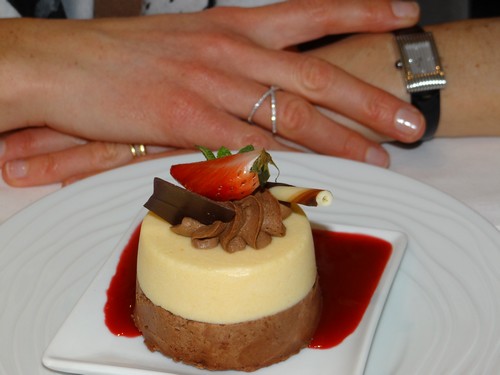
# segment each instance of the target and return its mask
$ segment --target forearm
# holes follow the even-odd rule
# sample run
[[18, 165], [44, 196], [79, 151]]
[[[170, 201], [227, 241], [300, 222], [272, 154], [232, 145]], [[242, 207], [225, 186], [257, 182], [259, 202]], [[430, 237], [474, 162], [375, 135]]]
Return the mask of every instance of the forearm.
[[441, 121], [436, 136], [481, 136], [500, 135], [500, 71], [498, 63], [500, 59], [500, 50], [497, 45], [500, 38], [500, 19], [492, 19], [490, 20], [475, 20], [432, 27], [428, 29], [434, 32], [443, 61], [444, 68], [448, 79], [448, 86], [442, 91], [441, 116]]
[[[33, 69], [28, 69], [28, 63], [36, 63], [33, 53], [29, 53], [28, 46], [30, 42], [32, 30], [31, 25], [32, 20], [14, 19], [2, 19], [0, 22], [0, 83], [0, 133], [25, 126], [33, 125], [37, 122], [31, 110], [35, 97], [33, 88], [37, 86], [37, 80], [42, 77]], [[18, 118], [22, 113], [22, 119]]]
[[[500, 19], [490, 19], [488, 20], [472, 20], [440, 25], [429, 26], [425, 29], [433, 32], [448, 82], [447, 86], [441, 93], [441, 117], [436, 136], [487, 136], [500, 135], [500, 107], [498, 103], [500, 96], [500, 71], [497, 64], [500, 59], [500, 50], [497, 45], [500, 37]], [[312, 53], [340, 66], [347, 71], [376, 86], [386, 90], [409, 102], [410, 98], [406, 92], [401, 74], [395, 67], [395, 63], [399, 58], [393, 35], [387, 34], [359, 35], [312, 52]]]

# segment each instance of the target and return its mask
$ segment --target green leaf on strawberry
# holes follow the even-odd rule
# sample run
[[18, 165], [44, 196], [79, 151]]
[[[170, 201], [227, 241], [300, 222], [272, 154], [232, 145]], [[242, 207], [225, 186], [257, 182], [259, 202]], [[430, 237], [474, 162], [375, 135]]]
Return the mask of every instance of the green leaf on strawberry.
[[255, 150], [253, 146], [246, 146], [234, 155], [225, 147], [218, 150], [216, 158], [211, 150], [202, 147], [198, 147], [208, 160], [198, 162], [173, 165], [170, 171], [172, 176], [186, 189], [214, 200], [224, 201], [241, 199], [251, 194], [266, 183], [270, 176], [269, 163], [277, 168], [270, 154], [263, 149]]
[[196, 147], [200, 150], [207, 160], [212, 160], [216, 158], [216, 157], [212, 151], [212, 150], [209, 149], [203, 146], [198, 146]]
[[226, 157], [224, 156], [229, 156], [231, 155], [231, 151], [227, 148], [223, 146], [222, 147], [221, 146], [217, 152], [217, 158]]

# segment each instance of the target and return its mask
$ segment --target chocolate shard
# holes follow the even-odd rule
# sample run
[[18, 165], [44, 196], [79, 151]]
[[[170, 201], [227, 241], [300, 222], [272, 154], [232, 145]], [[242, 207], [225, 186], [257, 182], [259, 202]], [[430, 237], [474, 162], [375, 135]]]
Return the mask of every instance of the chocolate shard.
[[144, 205], [149, 210], [153, 212], [171, 224], [176, 225], [181, 223], [184, 217], [191, 217], [206, 225], [211, 224], [216, 221], [228, 222], [232, 220], [235, 214], [234, 210], [230, 207], [192, 192], [161, 179], [155, 176], [154, 183], [154, 190], [152, 195]]

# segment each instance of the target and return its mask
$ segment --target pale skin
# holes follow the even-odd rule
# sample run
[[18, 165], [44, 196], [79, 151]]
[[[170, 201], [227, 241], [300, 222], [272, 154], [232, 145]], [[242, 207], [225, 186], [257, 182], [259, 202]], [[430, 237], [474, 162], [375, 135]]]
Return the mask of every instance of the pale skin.
[[[500, 136], [500, 106], [496, 103], [500, 97], [500, 85], [493, 84], [500, 81], [500, 72], [497, 68], [500, 52], [496, 45], [500, 34], [500, 19], [489, 19], [485, 20], [472, 20], [427, 27], [435, 36], [448, 80], [448, 86], [441, 94], [441, 119], [436, 137], [486, 136]], [[14, 159], [18, 156], [32, 155], [33, 152], [42, 154], [29, 159], [36, 165], [57, 165], [57, 155], [66, 157], [69, 164], [77, 165], [84, 169], [83, 174], [75, 173], [66, 178], [68, 182], [78, 179], [85, 175], [131, 162], [131, 157], [128, 146], [114, 143], [92, 142], [88, 143], [82, 139], [53, 133], [49, 128], [44, 127], [23, 132], [18, 132], [6, 138], [10, 145], [10, 153], [6, 153], [4, 160]], [[404, 89], [400, 72], [393, 67], [398, 57], [392, 35], [388, 33], [357, 35], [334, 44], [309, 52], [314, 56], [319, 57], [340, 67], [359, 78], [404, 100], [409, 101], [409, 96]], [[322, 109], [327, 116], [377, 142], [395, 139], [329, 110]], [[35, 174], [32, 180], [23, 180], [30, 184], [35, 184], [44, 179]], [[6, 180], [16, 184], [16, 179], [9, 180], [9, 176], [4, 174]], [[57, 182], [57, 171], [49, 169], [49, 173], [55, 174]], [[17, 147], [24, 144], [25, 148]], [[158, 156], [153, 154], [149, 158]], [[169, 151], [176, 153], [181, 151]]]
[[[426, 27], [425, 29], [433, 32], [448, 82], [447, 87], [441, 91], [441, 117], [436, 137], [488, 136], [500, 136], [500, 73], [498, 62], [500, 58], [500, 50], [498, 42], [500, 38], [500, 18], [470, 20]], [[408, 102], [410, 98], [404, 87], [401, 73], [395, 68], [394, 63], [399, 57], [392, 35], [385, 33], [376, 35], [357, 35], [332, 45], [312, 51], [312, 55], [322, 58], [346, 70], [350, 73], [377, 87], [381, 88]], [[385, 136], [371, 132], [366, 128], [348, 119], [341, 119], [336, 113], [328, 112], [329, 116], [345, 124], [357, 129], [368, 137], [379, 140], [388, 140]]]
[[[304, 147], [318, 153], [340, 156], [384, 166], [388, 164], [387, 154], [380, 145], [323, 114], [317, 107], [326, 108], [390, 138], [409, 143], [418, 139], [424, 131], [424, 120], [420, 113], [406, 102], [351, 75], [321, 58], [290, 51], [288, 47], [329, 34], [360, 32], [382, 32], [414, 24], [418, 18], [417, 4], [386, 1], [292, 0], [287, 2], [253, 9], [218, 8], [200, 13], [123, 19], [105, 19], [88, 21], [0, 20], [0, 130], [4, 135], [0, 150], [0, 163], [5, 182], [17, 186], [26, 186], [71, 180], [133, 161], [127, 143], [166, 146], [177, 149], [191, 149], [198, 143], [214, 149], [222, 145], [235, 149], [250, 144], [268, 149], [296, 150]], [[270, 107], [265, 105], [254, 114], [255, 127], [245, 121], [254, 103], [272, 84], [283, 88], [277, 94], [280, 136], [292, 142], [285, 144], [271, 134]], [[397, 127], [402, 117], [413, 126]]]

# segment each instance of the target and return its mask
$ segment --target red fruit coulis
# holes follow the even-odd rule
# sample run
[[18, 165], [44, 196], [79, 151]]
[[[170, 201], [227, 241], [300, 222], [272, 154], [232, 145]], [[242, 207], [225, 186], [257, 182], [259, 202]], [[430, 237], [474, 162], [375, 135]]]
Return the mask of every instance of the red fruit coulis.
[[[384, 240], [368, 235], [317, 230], [313, 230], [313, 235], [319, 276], [323, 297], [323, 310], [319, 326], [310, 344], [309, 348], [326, 349], [338, 345], [357, 328], [368, 306], [392, 252], [392, 245]], [[136, 269], [136, 263], [140, 226], [131, 235], [128, 243], [122, 253], [115, 273], [107, 291], [107, 301], [104, 309], [105, 315], [105, 322], [109, 330], [115, 335], [129, 337], [135, 337], [140, 335], [132, 320], [135, 297]]]
[[112, 333], [118, 336], [132, 337], [136, 337], [141, 334], [133, 322], [132, 315], [135, 303], [136, 275], [138, 246], [140, 231], [140, 224], [134, 231], [131, 236], [121, 255], [114, 275], [107, 290], [107, 300], [104, 308], [105, 318], [105, 324]]

